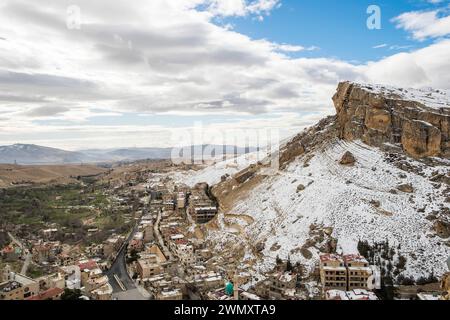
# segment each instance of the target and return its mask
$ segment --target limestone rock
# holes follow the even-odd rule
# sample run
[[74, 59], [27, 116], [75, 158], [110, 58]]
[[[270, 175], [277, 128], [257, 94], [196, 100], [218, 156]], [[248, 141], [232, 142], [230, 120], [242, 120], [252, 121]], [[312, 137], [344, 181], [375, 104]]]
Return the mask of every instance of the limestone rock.
[[403, 132], [401, 141], [404, 149], [406, 152], [416, 158], [420, 158], [438, 155], [440, 153], [441, 141], [441, 133], [439, 129], [426, 122], [413, 120], [414, 121], [405, 121], [403, 125]]
[[300, 184], [297, 188], [297, 192], [300, 192], [305, 190], [307, 188], [302, 184]]
[[388, 89], [381, 87], [374, 88], [369, 86], [348, 82], [341, 82], [338, 87], [337, 91], [333, 98], [334, 103], [337, 113], [337, 129], [339, 138], [347, 140], [361, 140], [371, 146], [387, 148], [400, 145], [408, 155], [415, 158], [421, 158], [438, 156], [450, 157], [450, 110], [448, 100], [442, 103], [442, 107], [431, 106], [433, 99], [429, 99], [425, 102], [408, 95], [401, 95], [408, 91]]
[[397, 187], [398, 190], [403, 192], [406, 193], [413, 193], [414, 191], [414, 189], [412, 185], [410, 184], [402, 184]]
[[450, 237], [450, 224], [440, 220], [436, 220], [434, 223], [433, 227], [435, 231], [438, 236], [444, 239], [446, 239]]
[[354, 156], [351, 152], [347, 151], [343, 156], [340, 161], [340, 164], [343, 165], [354, 165], [356, 161], [355, 157]]

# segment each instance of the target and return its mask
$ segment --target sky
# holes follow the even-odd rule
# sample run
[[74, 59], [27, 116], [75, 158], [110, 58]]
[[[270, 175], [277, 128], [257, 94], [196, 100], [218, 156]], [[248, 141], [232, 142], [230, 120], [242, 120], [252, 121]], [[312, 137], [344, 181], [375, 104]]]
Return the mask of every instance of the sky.
[[30, 143], [71, 150], [98, 148], [143, 147], [162, 147], [203, 143], [232, 144], [239, 145], [265, 143], [271, 135], [286, 138], [317, 122], [322, 118], [335, 113], [331, 99], [340, 81], [357, 81], [407, 87], [432, 87], [450, 90], [450, 2], [443, 0], [350, 0], [342, 1], [320, 0], [149, 0], [123, 1], [91, 0], [0, 0], [0, 135], [0, 145]]

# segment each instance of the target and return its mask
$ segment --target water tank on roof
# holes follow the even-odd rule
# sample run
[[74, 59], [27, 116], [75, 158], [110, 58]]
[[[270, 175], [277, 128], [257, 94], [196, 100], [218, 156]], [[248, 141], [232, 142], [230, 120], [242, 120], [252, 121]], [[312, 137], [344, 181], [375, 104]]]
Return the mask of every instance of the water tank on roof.
[[228, 282], [225, 287], [225, 293], [230, 296], [233, 295], [234, 291], [234, 285], [230, 282]]

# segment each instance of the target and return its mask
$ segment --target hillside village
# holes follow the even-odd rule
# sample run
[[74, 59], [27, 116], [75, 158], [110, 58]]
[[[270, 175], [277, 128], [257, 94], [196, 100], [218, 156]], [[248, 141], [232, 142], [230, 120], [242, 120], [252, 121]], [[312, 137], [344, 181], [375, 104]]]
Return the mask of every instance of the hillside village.
[[[40, 190], [35, 184], [31, 199], [24, 208], [11, 200], [12, 189], [2, 191], [4, 208], [9, 208], [0, 228], [1, 261], [0, 300], [49, 300], [70, 299], [103, 300], [153, 299], [158, 300], [368, 300], [391, 299], [448, 300], [450, 295], [450, 273], [446, 266], [450, 250], [448, 134], [449, 111], [441, 106], [429, 108], [423, 102], [402, 99], [399, 92], [343, 82], [334, 98], [338, 116], [325, 119], [282, 145], [280, 155], [280, 172], [268, 176], [264, 171], [273, 156], [263, 150], [212, 164], [174, 165], [164, 161], [159, 165], [127, 164], [93, 176], [77, 178], [79, 185], [58, 189], [61, 195], [52, 188]], [[32, 225], [11, 223], [18, 217], [26, 222], [33, 221]], [[63, 219], [67, 214], [78, 219], [69, 221]]]

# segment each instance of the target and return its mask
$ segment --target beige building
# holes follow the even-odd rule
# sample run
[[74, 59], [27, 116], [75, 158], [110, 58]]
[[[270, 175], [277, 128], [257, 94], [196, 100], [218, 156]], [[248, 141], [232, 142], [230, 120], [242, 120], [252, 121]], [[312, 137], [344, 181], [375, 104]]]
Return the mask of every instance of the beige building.
[[183, 192], [178, 192], [177, 195], [176, 199], [177, 209], [184, 209], [186, 205], [186, 194]]
[[91, 295], [92, 299], [97, 300], [102, 300], [100, 301], [108, 300], [112, 300], [113, 289], [111, 285], [108, 282], [100, 287], [92, 291], [91, 290]]
[[270, 278], [269, 295], [271, 298], [282, 299], [286, 296], [291, 295], [292, 291], [295, 291], [297, 283], [297, 274], [290, 272], [286, 272], [284, 273], [281, 272], [271, 275]]
[[441, 281], [441, 288], [443, 289], [444, 293], [442, 299], [443, 300], [450, 300], [450, 271], [443, 276], [443, 277]]
[[40, 289], [46, 289], [57, 288], [64, 289], [65, 287], [65, 278], [63, 274], [59, 272], [54, 274], [48, 275], [46, 275], [36, 279], [36, 280], [39, 284]]
[[192, 245], [187, 240], [183, 239], [179, 239], [171, 242], [171, 248], [175, 255], [180, 261], [183, 265], [188, 266], [194, 265], [196, 261], [194, 253], [194, 249]]
[[120, 248], [125, 240], [123, 236], [119, 236], [115, 235], [117, 236], [113, 236], [106, 240], [103, 244], [103, 256], [108, 259], [114, 257], [117, 252]]
[[136, 270], [139, 275], [141, 279], [145, 279], [150, 278], [156, 275], [162, 274], [164, 272], [164, 268], [161, 266], [160, 261], [157, 256], [158, 255], [152, 254], [147, 254], [144, 258], [138, 259], [136, 266]]
[[[23, 298], [27, 298], [31, 296], [33, 296], [39, 293], [40, 288], [39, 286], [39, 282], [28, 277], [20, 274], [17, 274], [13, 272], [11, 272], [9, 266], [6, 267], [3, 277], [4, 283], [13, 282], [15, 282], [19, 284], [21, 288], [19, 291], [22, 290], [23, 292]], [[10, 286], [14, 288], [14, 285]]]
[[334, 254], [326, 254], [320, 256], [320, 276], [323, 288], [326, 290], [332, 289], [347, 290], [347, 268], [345, 267], [345, 263], [342, 257], [338, 255]]
[[351, 291], [355, 289], [369, 289], [369, 278], [373, 276], [373, 271], [368, 262], [365, 258], [357, 254], [341, 256], [334, 254], [326, 254], [320, 256], [320, 276], [323, 288], [325, 291], [333, 289], [347, 291]]
[[19, 282], [15, 281], [8, 281], [0, 284], [0, 300], [24, 300], [24, 289], [23, 287]]
[[369, 279], [372, 275], [372, 270], [369, 265], [368, 261], [363, 257], [359, 255], [345, 255], [344, 258], [345, 265], [347, 269], [347, 273], [348, 281], [347, 290], [351, 291], [355, 289], [368, 289], [368, 285]]
[[170, 290], [164, 291], [159, 292], [156, 296], [156, 300], [173, 300], [171, 301], [178, 300], [182, 300], [183, 296], [181, 290], [179, 289], [174, 289]]

